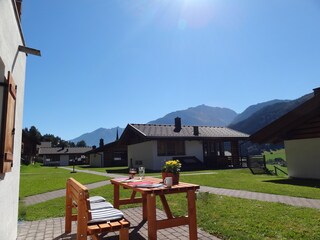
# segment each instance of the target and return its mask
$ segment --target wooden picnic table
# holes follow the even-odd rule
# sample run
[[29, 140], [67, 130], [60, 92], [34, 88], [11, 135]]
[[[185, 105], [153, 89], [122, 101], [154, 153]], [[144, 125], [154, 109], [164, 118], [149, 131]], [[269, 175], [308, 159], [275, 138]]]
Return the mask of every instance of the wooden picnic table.
[[[179, 185], [173, 185], [170, 189], [164, 186], [153, 188], [139, 187], [140, 182], [128, 182], [122, 178], [110, 180], [114, 187], [114, 207], [117, 208], [121, 205], [136, 203], [142, 203], [143, 214], [143, 220], [148, 220], [148, 240], [157, 240], [157, 230], [167, 228], [183, 225], [189, 225], [189, 239], [194, 240], [198, 239], [197, 236], [196, 202], [195, 191], [201, 187], [194, 184], [179, 182]], [[166, 194], [176, 194], [179, 193], [187, 193], [188, 216], [176, 217], [173, 216], [166, 198]], [[167, 219], [156, 220], [156, 196], [159, 196], [166, 214]], [[120, 187], [132, 190], [131, 198], [120, 199]], [[146, 182], [156, 184], [161, 183], [162, 179], [150, 177], [145, 177], [141, 183], [142, 184]], [[141, 197], [136, 197], [136, 193], [141, 193]]]

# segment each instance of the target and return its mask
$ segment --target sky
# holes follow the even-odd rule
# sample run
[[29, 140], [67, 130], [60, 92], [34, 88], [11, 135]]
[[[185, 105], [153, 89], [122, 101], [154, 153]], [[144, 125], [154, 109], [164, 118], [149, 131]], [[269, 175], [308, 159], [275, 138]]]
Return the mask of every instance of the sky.
[[320, 1], [316, 0], [141, 0], [61, 0], [49, 1], [23, 0], [22, 24], [26, 46], [41, 50], [42, 57], [28, 55], [25, 89], [24, 118], [23, 127], [35, 126], [43, 134], [53, 134], [65, 140], [69, 140], [101, 127], [105, 128], [124, 127], [129, 123], [146, 123], [161, 117], [171, 112], [197, 106], [203, 104], [214, 107], [225, 107], [240, 113], [251, 105], [275, 99], [296, 99], [308, 93], [320, 86]]

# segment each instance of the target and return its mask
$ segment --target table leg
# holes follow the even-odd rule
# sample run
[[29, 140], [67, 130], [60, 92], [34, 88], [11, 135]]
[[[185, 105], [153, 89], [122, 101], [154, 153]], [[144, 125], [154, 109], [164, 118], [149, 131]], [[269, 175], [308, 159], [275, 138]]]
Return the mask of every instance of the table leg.
[[142, 200], [143, 216], [143, 220], [147, 220], [148, 215], [146, 214], [148, 214], [147, 203], [147, 198], [146, 194], [142, 194]]
[[114, 208], [115, 208], [119, 209], [119, 205], [121, 204], [119, 204], [120, 194], [120, 189], [119, 185], [113, 184], [114, 188]]
[[189, 227], [189, 232], [190, 240], [197, 240], [197, 224], [196, 213], [195, 192], [194, 190], [190, 190], [187, 192], [188, 204], [188, 209]]
[[162, 195], [159, 195], [164, 209], [168, 219], [172, 219], [173, 217], [172, 213], [171, 212], [170, 208], [167, 202], [165, 195], [161, 194]]
[[148, 239], [151, 240], [157, 240], [157, 236], [156, 217], [156, 195], [154, 194], [147, 194], [147, 210], [148, 228]]

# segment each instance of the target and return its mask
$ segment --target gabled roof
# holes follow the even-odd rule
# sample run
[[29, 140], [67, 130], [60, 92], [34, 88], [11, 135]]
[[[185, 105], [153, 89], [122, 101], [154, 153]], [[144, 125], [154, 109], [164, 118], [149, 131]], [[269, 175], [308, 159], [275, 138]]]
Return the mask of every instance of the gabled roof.
[[86, 152], [86, 154], [92, 154], [102, 152], [106, 149], [111, 148], [112, 148], [116, 147], [120, 145], [119, 140], [116, 140], [116, 141], [108, 143], [104, 145], [97, 148], [93, 148], [89, 150], [91, 151]]
[[258, 143], [277, 143], [286, 140], [312, 138], [320, 137], [320, 88], [316, 88], [318, 89], [314, 89], [314, 96], [300, 105], [296, 108], [266, 126], [250, 136], [250, 141]]
[[143, 124], [131, 124], [131, 126], [145, 136], [150, 138], [155, 137], [155, 138], [162, 137], [177, 137], [208, 138], [246, 138], [250, 136], [241, 132], [224, 127], [202, 126], [198, 126], [199, 131], [199, 135], [194, 135], [194, 126], [183, 126], [179, 132], [174, 132], [175, 126], [173, 125], [165, 125]]
[[83, 154], [88, 151], [92, 149], [91, 147], [67, 147], [63, 148], [59, 147], [40, 147], [39, 150], [38, 154], [41, 155], [60, 155], [77, 154]]
[[[250, 135], [228, 128], [224, 127], [202, 126], [182, 126], [180, 131], [175, 131], [175, 125], [168, 125], [146, 124], [128, 124], [121, 137], [120, 141], [130, 142], [130, 138], [138, 138], [140, 139], [134, 142], [138, 142], [145, 141], [155, 139], [184, 139], [193, 140], [212, 139], [239, 140], [243, 140], [247, 139]], [[195, 128], [198, 128], [198, 135], [194, 133]]]

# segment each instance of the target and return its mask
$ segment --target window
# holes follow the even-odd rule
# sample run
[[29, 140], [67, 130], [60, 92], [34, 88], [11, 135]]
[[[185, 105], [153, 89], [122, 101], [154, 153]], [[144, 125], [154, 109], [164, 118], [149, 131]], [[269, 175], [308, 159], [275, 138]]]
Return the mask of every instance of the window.
[[7, 80], [4, 76], [4, 82], [0, 82], [1, 91], [2, 95], [1, 104], [1, 136], [0, 134], [1, 139], [0, 144], [0, 173], [10, 172], [13, 164], [13, 150], [14, 138], [15, 128], [14, 130], [15, 122], [15, 116], [16, 98], [16, 94], [17, 88], [15, 84], [12, 76], [9, 71]]
[[158, 156], [168, 156], [181, 155], [185, 155], [185, 142], [183, 141], [164, 140], [163, 140], [159, 140], [158, 142], [157, 140], [157, 148]]
[[118, 151], [114, 152], [114, 161], [121, 161], [126, 160], [127, 156], [127, 153], [125, 152]]

